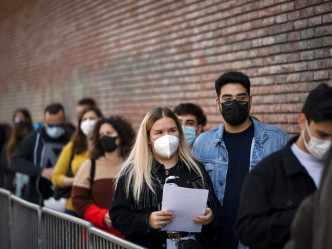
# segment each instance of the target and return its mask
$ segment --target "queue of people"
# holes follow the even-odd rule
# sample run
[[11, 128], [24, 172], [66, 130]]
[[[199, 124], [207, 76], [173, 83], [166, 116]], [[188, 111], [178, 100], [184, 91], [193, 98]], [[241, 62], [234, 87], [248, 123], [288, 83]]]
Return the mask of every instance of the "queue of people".
[[43, 206], [45, 201], [52, 197], [53, 194], [52, 185], [50, 181], [55, 165], [63, 147], [69, 142], [71, 135], [69, 132], [64, 129], [65, 119], [65, 114], [64, 107], [58, 103], [47, 105], [44, 111], [45, 126], [31, 132], [19, 143], [12, 156], [9, 163], [9, 167], [11, 170], [25, 174], [29, 176], [29, 182], [22, 196], [26, 200], [39, 205]]
[[12, 192], [15, 192], [15, 196], [21, 197], [24, 189], [28, 182], [28, 176], [24, 174], [20, 173], [15, 173], [9, 169], [8, 164], [16, 148], [21, 140], [29, 133], [33, 130], [33, 126], [32, 119], [30, 113], [27, 109], [21, 108], [14, 111], [13, 117], [13, 128], [10, 134], [8, 142], [3, 147], [1, 151], [1, 184], [0, 186]]
[[[324, 210], [327, 215], [330, 204], [329, 198], [325, 198], [329, 192], [328, 168], [331, 163], [332, 127], [332, 87], [322, 83], [309, 93], [298, 119], [301, 134], [292, 138], [280, 128], [261, 122], [249, 113], [254, 99], [250, 93], [250, 78], [241, 72], [226, 72], [215, 81], [216, 107], [224, 122], [213, 130], [204, 131], [207, 120], [203, 110], [193, 103], [181, 103], [172, 110], [166, 107], [155, 107], [146, 114], [136, 134], [129, 123], [120, 116], [104, 117], [93, 99], [85, 98], [79, 101], [77, 107], [77, 126], [73, 134], [65, 120], [65, 110], [60, 103], [49, 104], [44, 111], [44, 125], [33, 131], [31, 117], [14, 117], [15, 123], [11, 139], [6, 148], [6, 168], [11, 178], [10, 182], [16, 182], [16, 191], [20, 179], [13, 172], [24, 174], [29, 182], [21, 189], [23, 199], [44, 206], [51, 198], [54, 203], [65, 197], [64, 212], [90, 221], [97, 227], [146, 247], [155, 249], [207, 248], [236, 249], [250, 248], [255, 249], [327, 248], [331, 245], [327, 230], [331, 225], [331, 219], [326, 219], [316, 210]], [[176, 216], [178, 210], [163, 210], [163, 202], [169, 186], [175, 187], [180, 191], [187, 189], [208, 190], [203, 212], [188, 219]], [[201, 228], [194, 231], [178, 228], [168, 229], [172, 223], [182, 218], [183, 222]], [[314, 240], [314, 228], [319, 228], [322, 235]], [[307, 213], [311, 219], [306, 220]]]

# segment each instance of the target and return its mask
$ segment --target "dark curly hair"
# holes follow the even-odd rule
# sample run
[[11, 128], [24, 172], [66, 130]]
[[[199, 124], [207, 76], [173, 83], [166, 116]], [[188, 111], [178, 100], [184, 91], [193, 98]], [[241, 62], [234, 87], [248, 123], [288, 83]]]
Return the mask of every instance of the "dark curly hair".
[[112, 117], [102, 119], [97, 122], [93, 130], [91, 135], [92, 145], [92, 149], [90, 153], [90, 158], [94, 159], [98, 159], [99, 157], [104, 156], [105, 151], [101, 148], [100, 142], [99, 131], [101, 126], [106, 123], [110, 124], [114, 128], [118, 134], [118, 137], [121, 143], [119, 144], [121, 156], [125, 158], [127, 157], [130, 151], [134, 141], [135, 137], [135, 133], [130, 123], [128, 123], [125, 119], [120, 116], [110, 116]]

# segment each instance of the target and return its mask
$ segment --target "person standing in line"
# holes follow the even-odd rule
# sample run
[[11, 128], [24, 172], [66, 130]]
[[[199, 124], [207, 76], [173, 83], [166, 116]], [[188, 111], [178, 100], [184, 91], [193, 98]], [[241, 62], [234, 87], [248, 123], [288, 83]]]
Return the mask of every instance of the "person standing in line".
[[[190, 245], [186, 248], [216, 248], [213, 240], [221, 224], [221, 207], [214, 193], [211, 181], [203, 166], [193, 158], [185, 142], [184, 136], [181, 125], [175, 114], [169, 109], [165, 107], [158, 107], [147, 113], [140, 126], [134, 146], [120, 173], [113, 202], [109, 213], [114, 227], [120, 232], [125, 235], [127, 239], [149, 248], [160, 249], [164, 248], [171, 249], [180, 248], [178, 244], [191, 243], [198, 247]], [[162, 200], [164, 184], [170, 184], [174, 186], [209, 190], [207, 207], [204, 215], [193, 218], [192, 223], [202, 225], [202, 231], [198, 233], [190, 233], [183, 231], [159, 231], [172, 221], [175, 215], [169, 211], [159, 211]]]
[[23, 196], [24, 199], [33, 203], [43, 206], [45, 200], [51, 198], [53, 194], [52, 185], [50, 181], [53, 170], [62, 148], [69, 142], [71, 135], [64, 129], [65, 115], [63, 106], [59, 103], [52, 103], [45, 108], [44, 113], [45, 126], [29, 133], [19, 144], [15, 150], [9, 163], [9, 167], [11, 170], [29, 175], [29, 182]]
[[118, 236], [123, 237], [113, 226], [109, 214], [109, 210], [111, 206], [115, 188], [115, 184], [116, 178], [120, 170], [122, 162], [123, 162], [130, 150], [135, 137], [135, 134], [130, 124], [122, 118], [118, 116], [110, 116], [112, 117], [102, 119], [97, 122], [91, 135], [92, 143], [92, 149], [90, 153], [90, 158], [85, 161], [80, 168], [75, 178], [72, 190], [72, 203], [75, 210], [79, 217], [91, 222], [97, 227]]
[[13, 172], [9, 173], [8, 170], [6, 155], [6, 150], [7, 144], [9, 141], [11, 134], [12, 128], [9, 124], [5, 123], [0, 123], [0, 150], [1, 154], [0, 169], [0, 188], [4, 188], [10, 190], [6, 187], [5, 186], [7, 185], [6, 181], [10, 182], [9, 185], [11, 185], [11, 180], [8, 180], [7, 173], [11, 174]]
[[320, 183], [323, 167], [323, 163], [328, 151], [332, 144], [332, 88], [325, 84], [321, 84], [310, 92], [304, 103], [302, 110], [298, 117], [298, 124], [301, 130], [300, 135], [293, 137], [285, 147], [262, 160], [246, 177], [241, 194], [239, 210], [235, 228], [236, 235], [241, 242], [252, 248], [278, 249], [283, 247], [289, 238], [290, 226], [296, 211], [300, 204], [305, 198], [316, 190]]
[[[88, 107], [82, 111], [78, 120], [78, 126], [71, 140], [63, 149], [57, 162], [51, 178], [53, 185], [63, 188], [64, 187], [71, 187], [73, 184], [76, 175], [81, 165], [88, 157], [89, 139], [88, 141], [89, 135], [92, 131], [97, 120], [103, 117], [101, 111], [96, 107]], [[74, 209], [73, 209], [70, 196], [66, 198], [65, 209], [65, 213], [77, 216], [76, 215]], [[70, 166], [71, 168], [72, 176], [68, 176], [67, 173]]]
[[24, 174], [12, 172], [8, 167], [8, 164], [14, 151], [18, 145], [21, 140], [29, 133], [33, 130], [33, 128], [31, 116], [28, 110], [23, 108], [20, 108], [15, 111], [13, 115], [13, 121], [14, 125], [7, 145], [3, 149], [1, 156], [1, 165], [5, 172], [5, 178], [3, 179], [5, 184], [5, 188], [9, 190], [14, 193], [18, 196], [21, 197], [25, 187], [28, 182], [28, 176]]
[[220, 248], [234, 249], [246, 247], [238, 242], [233, 230], [236, 219], [242, 185], [245, 177], [263, 158], [276, 151], [284, 147], [289, 139], [288, 134], [279, 128], [266, 124], [260, 122], [251, 116], [249, 114], [252, 103], [252, 97], [250, 94], [250, 81], [247, 75], [240, 72], [229, 72], [220, 76], [215, 83], [215, 89], [217, 94], [216, 105], [224, 120], [224, 124], [216, 128], [201, 134], [196, 140], [193, 147], [192, 153], [199, 161], [203, 163], [212, 180], [215, 192], [223, 209], [223, 225], [221, 233], [219, 237]]
[[192, 103], [182, 103], [178, 105], [173, 109], [174, 112], [177, 116], [182, 126], [184, 133], [187, 145], [191, 150], [197, 136], [201, 134], [203, 131], [207, 121], [206, 117], [202, 109], [198, 106]]
[[76, 107], [76, 111], [77, 117], [81, 117], [80, 116], [84, 109], [88, 108], [89, 107], [97, 107], [95, 100], [91, 98], [86, 98], [88, 97], [84, 98], [83, 98], [79, 100]]
[[315, 193], [307, 197], [301, 204], [296, 213], [291, 226], [291, 238], [284, 248], [285, 249], [309, 249], [332, 248], [332, 239], [331, 235], [332, 225], [332, 204], [331, 200], [332, 192], [332, 145], [324, 164], [324, 169], [322, 175], [322, 179], [318, 189]]

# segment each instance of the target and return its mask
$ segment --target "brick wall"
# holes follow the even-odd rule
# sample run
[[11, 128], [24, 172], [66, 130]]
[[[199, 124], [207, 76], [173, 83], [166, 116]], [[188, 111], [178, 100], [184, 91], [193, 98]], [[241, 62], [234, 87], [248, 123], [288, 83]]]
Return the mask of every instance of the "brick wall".
[[69, 116], [73, 117], [77, 100], [84, 96], [94, 96], [105, 115], [121, 114], [131, 121], [136, 129], [147, 111], [157, 106], [168, 106], [172, 108], [182, 102], [192, 102], [201, 105], [208, 117], [208, 129], [218, 126], [222, 120], [216, 108], [214, 82], [220, 74], [230, 70], [241, 70], [250, 77], [252, 84], [253, 105], [250, 112], [262, 121], [279, 126], [291, 134], [297, 133], [296, 119], [305, 98], [310, 90], [322, 82], [332, 85], [332, 2], [320, 0], [273, 0], [252, 1], [248, 0], [208, 1], [151, 0], [101, 1], [4, 0], [0, 2], [0, 122], [9, 122], [14, 109], [24, 106], [31, 110], [34, 121], [42, 121], [42, 112], [46, 104], [55, 101], [63, 102]]

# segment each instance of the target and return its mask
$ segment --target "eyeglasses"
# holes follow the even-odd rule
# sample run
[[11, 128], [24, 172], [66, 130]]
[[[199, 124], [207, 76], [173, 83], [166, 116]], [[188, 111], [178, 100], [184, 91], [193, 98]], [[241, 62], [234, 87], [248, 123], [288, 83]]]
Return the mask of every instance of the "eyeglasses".
[[226, 95], [219, 97], [219, 101], [223, 104], [227, 106], [229, 106], [233, 104], [234, 100], [236, 100], [240, 105], [244, 105], [249, 102], [249, 98], [248, 94], [240, 94], [234, 97], [236, 98], [234, 98], [230, 95]]

